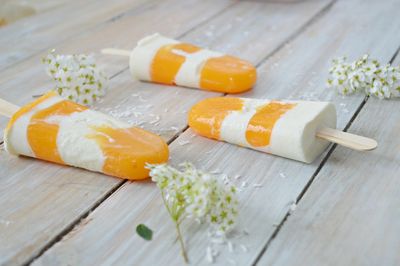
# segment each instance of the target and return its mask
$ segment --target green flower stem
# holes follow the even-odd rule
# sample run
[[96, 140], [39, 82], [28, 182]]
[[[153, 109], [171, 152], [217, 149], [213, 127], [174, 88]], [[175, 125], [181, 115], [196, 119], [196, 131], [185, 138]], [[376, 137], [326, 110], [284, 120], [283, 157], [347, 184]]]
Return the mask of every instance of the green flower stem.
[[178, 237], [178, 239], [180, 243], [182, 255], [186, 264], [190, 263], [189, 262], [189, 261], [185, 247], [181, 232], [179, 223], [176, 221], [175, 220], [176, 229]]
[[182, 236], [180, 228], [180, 222], [178, 222], [178, 218], [180, 217], [174, 217], [176, 216], [172, 214], [171, 210], [168, 205], [165, 199], [165, 195], [163, 191], [161, 189], [162, 199], [164, 204], [169, 214], [173, 221], [174, 221], [178, 237], [179, 243], [180, 241], [181, 251], [182, 255], [186, 264], [190, 263], [189, 262], [183, 239]]

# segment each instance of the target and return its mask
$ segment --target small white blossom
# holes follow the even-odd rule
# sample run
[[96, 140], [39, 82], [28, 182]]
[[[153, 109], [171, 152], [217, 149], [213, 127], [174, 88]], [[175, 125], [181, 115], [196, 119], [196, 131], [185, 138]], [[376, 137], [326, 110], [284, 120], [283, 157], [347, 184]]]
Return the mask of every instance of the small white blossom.
[[[150, 171], [150, 176], [160, 189], [164, 203], [170, 215], [176, 226], [179, 240], [181, 244], [183, 256], [188, 263], [187, 255], [181, 235], [180, 229], [180, 225], [183, 220], [187, 218], [202, 222], [206, 221], [210, 226], [213, 235], [219, 236], [218, 241], [225, 243], [225, 235], [234, 227], [238, 213], [238, 207], [237, 190], [235, 186], [229, 182], [229, 178], [224, 175], [216, 175], [198, 170], [191, 163], [183, 163], [180, 170], [172, 167], [166, 164], [156, 165], [146, 165]], [[215, 256], [210, 247], [207, 250], [207, 257], [210, 262], [213, 262]]]
[[371, 60], [368, 55], [364, 55], [363, 57], [351, 63], [346, 62], [346, 57], [337, 58], [332, 61], [332, 65], [329, 71], [330, 77], [327, 82], [327, 87], [334, 88], [341, 94], [346, 95], [358, 92], [363, 92], [368, 95], [372, 95], [381, 99], [395, 97], [400, 97], [400, 66], [394, 67], [389, 64], [385, 65], [381, 65], [377, 60]]
[[49, 55], [42, 60], [46, 67], [46, 72], [55, 82], [54, 90], [63, 98], [82, 104], [90, 106], [95, 101], [101, 97], [104, 96], [108, 87], [108, 79], [104, 73], [96, 66], [93, 56], [80, 54], [81, 55], [56, 55], [54, 49]]
[[191, 218], [206, 221], [214, 228], [216, 232], [223, 234], [234, 228], [238, 211], [238, 206], [237, 191], [236, 187], [225, 179], [225, 183], [220, 176], [203, 172], [197, 169], [191, 163], [185, 163], [181, 165], [183, 170], [178, 170], [166, 164], [160, 165], [149, 165], [150, 175], [154, 181], [162, 191], [170, 210], [179, 210], [179, 213], [171, 213], [175, 217], [177, 221], [184, 218]]

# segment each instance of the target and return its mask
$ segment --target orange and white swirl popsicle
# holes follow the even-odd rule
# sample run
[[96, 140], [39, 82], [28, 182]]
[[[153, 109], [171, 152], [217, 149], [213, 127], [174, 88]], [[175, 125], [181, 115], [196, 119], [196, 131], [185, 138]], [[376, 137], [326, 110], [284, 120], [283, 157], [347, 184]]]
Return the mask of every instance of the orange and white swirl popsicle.
[[49, 92], [35, 101], [21, 108], [12, 115], [5, 132], [4, 141], [6, 150], [11, 154], [28, 156], [60, 164], [69, 165], [107, 174], [113, 176], [133, 180], [143, 179], [147, 177], [149, 172], [145, 167], [145, 163], [165, 163], [168, 159], [168, 146], [159, 136], [115, 119], [102, 113], [91, 110], [86, 107], [59, 97], [55, 92]]
[[289, 101], [276, 101], [256, 99], [222, 97], [205, 99], [193, 106], [189, 114], [189, 125], [194, 131], [203, 136], [210, 138], [224, 141], [257, 150], [304, 162], [310, 163], [325, 150], [330, 141], [359, 150], [367, 150], [375, 148], [377, 144], [374, 140], [335, 130], [336, 124], [336, 112], [333, 104], [325, 102]]
[[256, 81], [257, 74], [254, 66], [248, 62], [232, 56], [201, 48], [191, 44], [183, 43], [173, 39], [168, 38], [156, 33], [140, 40], [132, 52], [114, 49], [104, 49], [102, 53], [125, 55], [130, 55], [130, 70], [133, 76], [140, 80], [170, 85], [176, 85], [226, 93], [238, 93], [246, 91], [252, 88]]

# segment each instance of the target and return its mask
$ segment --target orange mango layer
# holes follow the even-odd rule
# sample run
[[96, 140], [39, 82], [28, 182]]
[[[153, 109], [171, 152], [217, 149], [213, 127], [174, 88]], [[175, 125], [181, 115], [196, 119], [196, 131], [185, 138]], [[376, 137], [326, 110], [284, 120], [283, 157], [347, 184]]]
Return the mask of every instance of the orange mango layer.
[[[213, 57], [209, 58], [201, 68], [199, 84], [201, 89], [227, 93], [238, 93], [246, 91], [252, 88], [256, 82], [257, 74], [255, 67], [251, 63], [232, 56], [224, 55], [223, 56]], [[157, 52], [152, 62], [150, 71], [151, 75], [151, 81], [164, 84], [173, 85], [180, 85], [175, 82], [176, 76], [186, 60], [185, 53], [190, 55], [203, 49], [190, 44], [179, 43], [177, 44], [171, 44], [162, 46]], [[176, 50], [182, 53], [175, 53]]]
[[[218, 97], [206, 99], [193, 106], [189, 114], [189, 125], [194, 131], [203, 136], [214, 139], [221, 140], [220, 134], [223, 121], [231, 112], [238, 111], [243, 111], [244, 103], [241, 98]], [[276, 102], [277, 101], [272, 101], [262, 106], [257, 108], [256, 113], [252, 116], [247, 125], [245, 136], [246, 139], [249, 144], [254, 147], [263, 147], [269, 145], [271, 136], [274, 126], [281, 116], [285, 114], [289, 110], [293, 108], [296, 104]]]
[[249, 144], [255, 147], [261, 147], [269, 145], [271, 136], [274, 126], [279, 119], [284, 114], [289, 110], [295, 106], [295, 104], [283, 103], [273, 101], [261, 107], [257, 111], [252, 117], [249, 122], [247, 126], [246, 135], [246, 139]]
[[153, 82], [171, 85], [175, 85], [175, 77], [185, 61], [185, 57], [181, 55], [174, 53], [173, 50], [178, 50], [189, 54], [196, 52], [200, 50], [200, 48], [189, 44], [180, 43], [176, 44], [166, 45], [160, 48], [157, 52], [153, 60], [151, 68], [151, 77]]
[[[86, 137], [89, 139], [94, 139], [98, 144], [103, 153], [105, 160], [103, 167], [102, 172], [117, 177], [134, 180], [147, 178], [149, 172], [145, 167], [146, 163], [156, 164], [159, 163], [165, 163], [168, 159], [169, 154], [167, 144], [158, 136], [154, 134], [138, 128], [116, 128], [106, 126], [102, 127], [91, 127], [94, 133]], [[66, 118], [73, 113], [82, 112], [89, 108], [67, 100], [63, 100], [44, 109], [36, 111], [31, 117], [27, 130], [27, 136], [30, 147], [34, 154], [34, 157], [48, 161], [61, 164], [67, 164], [61, 157], [57, 141], [58, 135], [60, 128], [57, 123], [50, 123], [45, 120], [52, 116], [61, 116]], [[58, 97], [55, 92], [49, 92], [35, 101], [21, 108], [10, 120], [6, 130], [11, 130], [17, 120], [23, 115], [31, 111], [40, 104], [54, 97]], [[85, 167], [78, 165], [72, 165], [79, 167]]]
[[67, 116], [75, 112], [81, 112], [87, 109], [87, 108], [78, 104], [68, 101], [61, 101], [45, 109], [36, 112], [31, 118], [27, 131], [28, 142], [36, 158], [61, 164], [66, 164], [61, 158], [58, 150], [57, 139], [59, 129], [59, 125], [46, 122], [49, 117], [57, 115], [63, 116]]
[[239, 98], [230, 98], [218, 97], [216, 98], [212, 98], [206, 99], [194, 105], [190, 111], [189, 116], [188, 122], [190, 127], [199, 134], [209, 138], [220, 139], [220, 132], [222, 123], [226, 116], [232, 111], [238, 111], [242, 110], [243, 106], [243, 100]]
[[248, 62], [232, 56], [222, 56], [209, 59], [205, 64], [201, 72], [200, 81], [200, 88], [207, 90], [228, 93], [238, 93], [246, 91], [252, 88], [256, 81], [257, 73], [253, 65]]
[[160, 163], [164, 163], [168, 160], [169, 154], [167, 145], [160, 137], [139, 128], [117, 129], [109, 127], [99, 127], [94, 129], [96, 132], [88, 137], [96, 140], [104, 154], [106, 158], [103, 168], [103, 172], [109, 175], [131, 179], [142, 179], [148, 177], [149, 171], [146, 167], [146, 163], [150, 163], [155, 164]]

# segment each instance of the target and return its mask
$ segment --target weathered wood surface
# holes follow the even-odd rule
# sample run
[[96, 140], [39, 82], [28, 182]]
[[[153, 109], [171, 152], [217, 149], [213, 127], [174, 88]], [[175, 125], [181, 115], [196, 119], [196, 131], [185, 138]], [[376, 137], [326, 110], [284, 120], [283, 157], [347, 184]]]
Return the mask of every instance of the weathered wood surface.
[[[253, 91], [242, 95], [246, 97], [332, 100], [338, 108], [339, 128], [345, 128], [362, 102], [362, 96], [343, 98], [323, 88], [330, 58], [345, 54], [354, 59], [367, 51], [382, 61], [389, 61], [400, 44], [396, 37], [400, 33], [398, 16], [381, 16], [399, 9], [398, 1], [390, 0], [383, 5], [377, 1], [339, 1], [331, 8], [328, 1], [296, 1], [292, 3], [270, 3], [254, 1], [189, 1], [170, 0], [154, 2], [154, 6], [144, 9], [111, 23], [102, 23], [83, 34], [76, 34], [63, 43], [55, 43], [54, 47], [61, 53], [97, 52], [104, 47], [131, 48], [136, 41], [145, 35], [157, 31], [169, 36], [237, 55], [259, 65], [259, 82]], [[182, 263], [173, 228], [162, 205], [157, 189], [150, 182], [132, 183], [85, 171], [63, 167], [25, 158], [10, 157], [4, 151], [0, 151], [0, 220], [0, 264], [21, 264], [42, 255], [34, 261], [36, 265], [116, 265], [178, 265]], [[291, 205], [304, 191], [319, 167], [331, 165], [329, 173], [339, 171], [334, 156], [324, 166], [321, 162], [326, 153], [311, 166], [195, 136], [189, 129], [170, 144], [172, 164], [188, 160], [207, 170], [217, 170], [233, 176], [240, 174], [241, 178], [235, 181], [240, 185], [244, 180], [250, 184], [241, 192], [241, 229], [246, 228], [250, 234], [235, 240], [235, 255], [222, 248], [217, 264], [225, 265], [234, 261], [237, 265], [253, 264], [262, 253], [267, 258], [259, 260], [260, 266], [268, 261], [281, 262], [284, 251], [279, 244], [290, 240], [293, 231], [287, 232], [268, 258], [269, 248], [264, 254], [264, 248], [276, 231], [276, 225], [282, 223]], [[107, 72], [114, 77], [111, 81], [112, 90], [102, 102], [97, 104], [95, 108], [160, 134], [171, 142], [186, 126], [186, 112], [195, 101], [220, 94], [132, 81], [127, 69], [127, 59], [97, 55], [99, 64], [106, 65]], [[31, 57], [0, 72], [0, 96], [21, 104], [51, 87], [38, 60], [46, 53], [37, 50]], [[192, 264], [205, 264], [206, 235], [195, 224], [184, 228]], [[363, 259], [360, 254], [374, 246], [373, 236], [383, 243], [385, 235], [377, 232], [370, 237], [370, 242], [361, 247], [353, 257], [342, 257], [341, 263], [346, 264]], [[156, 230], [153, 242], [145, 242], [136, 236], [134, 231], [137, 224], [143, 222]], [[350, 220], [337, 230], [343, 230], [329, 250], [332, 256], [353, 222], [359, 220], [354, 215], [354, 220]], [[363, 168], [371, 157], [384, 155], [355, 153], [341, 149], [345, 155], [360, 156], [355, 163]], [[293, 249], [293, 254], [299, 254], [299, 260], [313, 237], [319, 237], [316, 233], [308, 236], [298, 250]], [[322, 186], [311, 195], [318, 196], [322, 188], [335, 196], [335, 190]], [[395, 206], [395, 188], [391, 189], [392, 196], [384, 202]], [[391, 221], [385, 221], [393, 235], [397, 228]], [[355, 127], [354, 131], [373, 135], [373, 131], [363, 131]], [[373, 111], [380, 118], [379, 102]], [[387, 139], [397, 131], [391, 131], [382, 137]], [[355, 202], [365, 198], [356, 196], [349, 198]], [[393, 152], [384, 160], [397, 159]], [[384, 215], [396, 218], [396, 214], [388, 211]], [[246, 245], [248, 252], [244, 252], [238, 243]], [[330, 178], [328, 185], [339, 185]], [[349, 179], [341, 177], [343, 187]], [[389, 161], [384, 161], [391, 168], [397, 170]], [[396, 255], [391, 256], [385, 262], [392, 262]], [[394, 235], [389, 243], [396, 246]], [[304, 262], [326, 262], [317, 259]], [[395, 248], [387, 247], [389, 251], [396, 252]], [[395, 110], [392, 103], [388, 110]], [[0, 121], [0, 126], [4, 128], [4, 121]], [[362, 216], [368, 213], [356, 212]], [[326, 204], [336, 204], [325, 200]], [[387, 122], [394, 121], [394, 116]], [[316, 247], [315, 252], [322, 252]]]
[[[188, 0], [183, 3], [179, 0], [168, 0], [166, 1], [160, 1], [155, 5], [150, 8], [147, 8], [131, 16], [126, 16], [113, 23], [102, 25], [89, 33], [75, 38], [70, 42], [61, 43], [54, 47], [58, 53], [92, 53], [96, 54], [97, 64], [104, 67], [107, 74], [113, 76], [128, 67], [128, 59], [124, 58], [98, 54], [102, 48], [106, 47], [115, 46], [127, 48], [133, 47], [136, 42], [145, 36], [158, 31], [173, 38], [178, 37], [214, 16], [236, 2], [226, 0], [215, 2], [211, 0], [206, 1]], [[44, 68], [41, 63], [41, 58], [47, 54], [47, 50], [23, 62], [0, 73], [0, 97], [16, 104], [21, 105], [33, 100], [32, 95], [39, 95], [50, 89], [53, 83], [45, 73]], [[124, 98], [134, 92], [126, 88], [123, 95], [114, 91], [121, 89], [120, 83], [115, 84], [113, 79], [110, 85], [111, 94]], [[127, 81], [125, 87], [134, 88], [144, 84], [134, 83], [126, 70], [122, 77]], [[179, 16], [166, 17], [165, 19], [168, 23], [161, 19], [153, 20], [164, 16], [167, 9], [173, 14], [184, 14]], [[5, 128], [7, 120], [0, 116], [0, 129]], [[126, 102], [125, 105], [131, 107], [133, 102]], [[114, 101], [111, 106], [116, 106], [120, 102]], [[192, 8], [194, 4], [197, 8]], [[0, 138], [3, 136], [1, 131]]]
[[3, 70], [36, 54], [53, 48], [56, 44], [61, 43], [76, 35], [83, 34], [94, 29], [102, 24], [111, 24], [122, 17], [131, 15], [140, 8], [149, 8], [154, 4], [155, 0], [119, 0], [113, 1], [103, 0], [97, 1], [89, 0], [87, 1], [71, 1], [69, 4], [60, 6], [51, 12], [46, 12], [27, 17], [5, 27], [0, 28], [0, 35], [5, 37], [0, 38], [0, 70]]
[[[11, 157], [2, 151], [0, 166], [2, 170], [0, 177], [2, 191], [0, 209], [0, 213], [2, 221], [0, 233], [0, 264], [17, 264], [26, 262], [35, 256], [61, 233], [95, 205], [117, 186], [121, 184], [121, 180], [94, 173], [49, 164], [30, 159]], [[135, 106], [138, 112], [144, 109], [141, 121], [148, 122], [159, 120], [157, 116], [163, 114], [168, 105], [160, 105], [163, 101], [181, 96], [190, 99], [194, 102], [199, 99], [194, 90], [184, 90], [177, 88], [165, 88], [169, 91], [160, 90], [160, 86], [148, 84], [133, 89], [131, 85], [132, 81], [130, 75], [121, 75], [120, 79], [112, 79], [110, 86], [114, 88], [113, 94], [97, 106], [107, 108], [107, 103], [112, 107], [118, 109], [118, 105], [125, 100], [124, 108]], [[181, 116], [181, 128], [186, 119], [181, 108], [189, 109], [190, 101], [186, 104], [172, 105], [176, 109], [171, 111], [170, 119], [165, 119], [158, 125], [153, 125], [152, 129], [161, 129], [165, 124], [178, 122]], [[198, 5], [199, 9], [192, 9], [194, 13], [201, 12], [202, 16], [198, 24], [218, 10], [215, 4], [208, 14], [205, 5], [211, 6], [211, 2], [203, 1]], [[183, 28], [174, 28], [171, 34], [176, 35], [180, 34], [197, 24], [186, 23], [186, 25], [179, 23]], [[177, 133], [177, 129], [169, 127], [165, 134], [167, 140]], [[219, 7], [224, 9], [230, 2], [228, 1], [221, 1]], [[139, 96], [133, 95], [143, 88], [147, 90]], [[42, 69], [41, 65], [36, 63], [31, 65], [33, 69], [37, 68]], [[25, 98], [31, 98], [34, 92], [23, 94]], [[155, 15], [166, 7], [162, 5], [162, 9], [154, 9]], [[49, 209], [53, 212], [61, 211], [58, 215], [49, 214]], [[129, 28], [129, 24], [125, 24], [125, 31]], [[25, 90], [19, 89], [20, 96]], [[33, 176], [41, 176], [34, 179], [29, 178]], [[154, 94], [148, 95], [152, 92], [158, 93], [158, 96]], [[118, 36], [113, 40], [118, 42]], [[121, 114], [125, 109], [119, 109]], [[188, 13], [186, 19], [191, 18]], [[27, 171], [30, 167], [34, 170]], [[164, 29], [168, 34], [168, 28]], [[126, 35], [120, 35], [123, 39]], [[60, 173], [61, 169], [66, 173]], [[42, 221], [45, 216], [46, 222]]]
[[[41, 179], [27, 180], [27, 175], [35, 176], [37, 172], [21, 172], [21, 168], [26, 169], [21, 165], [17, 165], [19, 161], [28, 160], [30, 164], [37, 165], [34, 160], [15, 158], [7, 158], [14, 162], [6, 161], [0, 164], [10, 169], [6, 176], [13, 176], [14, 183], [22, 183], [4, 191], [4, 202], [13, 195], [14, 206], [20, 206], [13, 214], [25, 217], [16, 221], [7, 215], [3, 218], [8, 225], [7, 230], [8, 242], [11, 238], [11, 244], [4, 242], [5, 252], [1, 257], [5, 263], [16, 263], [26, 261], [30, 256], [34, 256], [68, 226], [105, 196], [104, 191], [89, 189], [89, 187], [109, 187], [110, 191], [120, 184], [120, 180], [106, 177], [99, 174], [89, 173], [79, 175], [82, 171], [75, 169], [71, 170], [69, 178], [74, 179], [86, 178], [86, 175], [95, 176], [100, 176], [104, 179], [87, 179], [88, 185], [80, 186], [79, 192], [73, 192], [69, 190], [61, 191], [57, 187], [72, 181], [56, 173], [61, 166], [48, 166], [52, 169], [42, 174]], [[184, 128], [186, 124], [186, 112], [193, 103], [205, 97], [209, 97], [218, 94], [194, 90], [163, 86], [146, 83], [133, 83], [128, 73], [126, 72], [112, 80], [113, 97], [106, 97], [103, 102], [98, 104], [97, 108], [110, 113], [131, 122], [137, 121], [132, 115], [132, 106], [136, 107], [135, 111], [142, 113], [140, 121], [146, 122], [143, 126], [161, 134], [168, 140], [180, 129]], [[276, 47], [281, 45], [294, 31], [325, 6], [329, 3], [325, 1], [312, 4], [308, 3], [291, 10], [291, 14], [295, 15], [303, 9], [304, 13], [297, 15], [298, 27], [291, 27], [292, 18], [281, 21], [277, 24], [289, 29], [287, 34], [283, 34], [275, 42]], [[240, 3], [239, 8], [233, 8], [229, 13], [228, 18], [235, 18], [238, 12], [243, 12], [248, 16], [254, 15], [255, 7], [246, 3]], [[37, 217], [47, 217], [46, 211], [50, 208], [63, 210], [61, 215], [55, 215], [45, 224], [47, 235], [40, 234], [43, 229], [43, 225], [38, 223]], [[66, 197], [71, 194], [75, 196], [61, 208], [54, 207], [54, 202], [63, 205], [63, 201], [56, 201], [55, 197]], [[189, 42], [191, 36], [199, 38], [209, 25], [205, 25], [186, 37]], [[29, 193], [33, 200], [20, 202], [18, 199]], [[50, 188], [46, 183], [49, 177], [57, 175]], [[270, 53], [274, 46], [270, 50], [258, 49], [261, 59], [265, 53]], [[155, 120], [157, 116], [162, 116], [161, 124], [149, 123]], [[115, 38], [114, 42], [121, 40], [122, 44], [127, 40], [126, 36], [121, 36], [121, 39]], [[205, 15], [204, 11], [199, 8], [204, 5], [199, 3], [200, 7], [193, 12], [202, 12], [202, 19]], [[30, 231], [29, 235], [23, 230], [15, 232], [14, 228], [23, 228]], [[277, 22], [270, 19], [265, 27], [269, 27]], [[249, 55], [254, 52], [249, 48], [241, 50]], [[178, 35], [175, 25], [170, 35]], [[241, 32], [243, 28], [236, 27], [237, 33]], [[37, 205], [36, 199], [41, 200], [41, 205]], [[24, 227], [27, 222], [31, 223], [29, 227]], [[253, 34], [260, 34], [263, 28]], [[23, 215], [27, 209], [32, 211]], [[8, 208], [6, 204], [1, 204], [4, 208]], [[132, 116], [124, 117], [124, 113]], [[25, 240], [24, 235], [30, 236]], [[36, 205], [33, 209], [31, 203]], [[15, 162], [16, 166], [10, 167]], [[87, 193], [91, 196], [84, 197]], [[269, 13], [263, 15], [269, 17]], [[165, 28], [166, 34], [169, 28]], [[237, 45], [243, 45], [239, 41]], [[225, 34], [229, 34], [228, 29]], [[123, 66], [118, 66], [123, 70]], [[72, 210], [67, 210], [73, 206]], [[189, 14], [186, 19], [190, 18]], [[182, 31], [187, 28], [183, 27]]]
[[[398, 237], [400, 230], [400, 200], [399, 196], [400, 192], [400, 140], [398, 136], [400, 131], [400, 125], [399, 100], [382, 101], [370, 98], [349, 129], [360, 134], [365, 134], [380, 140], [380, 145], [374, 152], [361, 154], [341, 147], [336, 148], [330, 159], [318, 174], [294, 213], [288, 219], [277, 236], [272, 242], [270, 247], [260, 261], [260, 265], [362, 265], [398, 265], [400, 260], [400, 241]], [[396, 65], [400, 63], [400, 57], [397, 57]]]
[[37, 13], [50, 12], [54, 12], [56, 8], [57, 9], [61, 8], [70, 2], [69, 0], [29, 0], [25, 1], [22, 1], [36, 10]]
[[[339, 128], [344, 128], [349, 122], [362, 102], [363, 97], [359, 96], [344, 98], [325, 88], [326, 73], [329, 66], [329, 60], [333, 57], [346, 54], [352, 57], [360, 57], [360, 51], [369, 53], [383, 61], [389, 61], [398, 48], [398, 43], [394, 37], [400, 32], [392, 17], [382, 18], [382, 14], [398, 8], [400, 3], [391, 0], [384, 6], [377, 2], [367, 5], [360, 1], [340, 1], [318, 18], [303, 32], [262, 64], [259, 69], [260, 79], [254, 91], [242, 95], [247, 97], [320, 99], [333, 101], [338, 106]], [[230, 254], [225, 248], [218, 260], [218, 264], [225, 265], [232, 259], [239, 265], [251, 264], [256, 261], [276, 229], [276, 225], [282, 222], [292, 205], [305, 189], [320, 165], [323, 157], [310, 165], [299, 163], [195, 136], [188, 129], [170, 145], [173, 165], [186, 160], [193, 161], [197, 166], [210, 170], [217, 169], [232, 176], [240, 174], [239, 184], [244, 181], [249, 182], [248, 188], [241, 193], [242, 228], [247, 228], [251, 235], [242, 238], [238, 241], [248, 247], [248, 252], [245, 252], [237, 245], [235, 254]], [[178, 255], [179, 247], [175, 242], [175, 233], [166, 212], [162, 210], [161, 202], [156, 188], [126, 182], [121, 188], [89, 215], [85, 221], [36, 261], [36, 265], [73, 263], [78, 261], [87, 264], [105, 263], [110, 264], [126, 263], [131, 264], [160, 264], [171, 265], [181, 264], [182, 260]], [[189, 254], [193, 264], [204, 264], [208, 237], [196, 226], [191, 226], [187, 229]], [[143, 241], [134, 235], [135, 226], [142, 221], [156, 230], [155, 240], [149, 243]], [[357, 17], [357, 24], [352, 20]], [[88, 247], [82, 250], [77, 247]], [[100, 244], [90, 246], [95, 242]]]
[[63, 167], [31, 159], [9, 156], [1, 145], [0, 158], [1, 171], [0, 178], [0, 200], [1, 204], [0, 211], [0, 265], [17, 265], [25, 263], [28, 259], [35, 255], [59, 233], [68, 228], [76, 219], [82, 215], [101, 198], [105, 196], [112, 188], [119, 184], [119, 180], [102, 175], [85, 171]]

